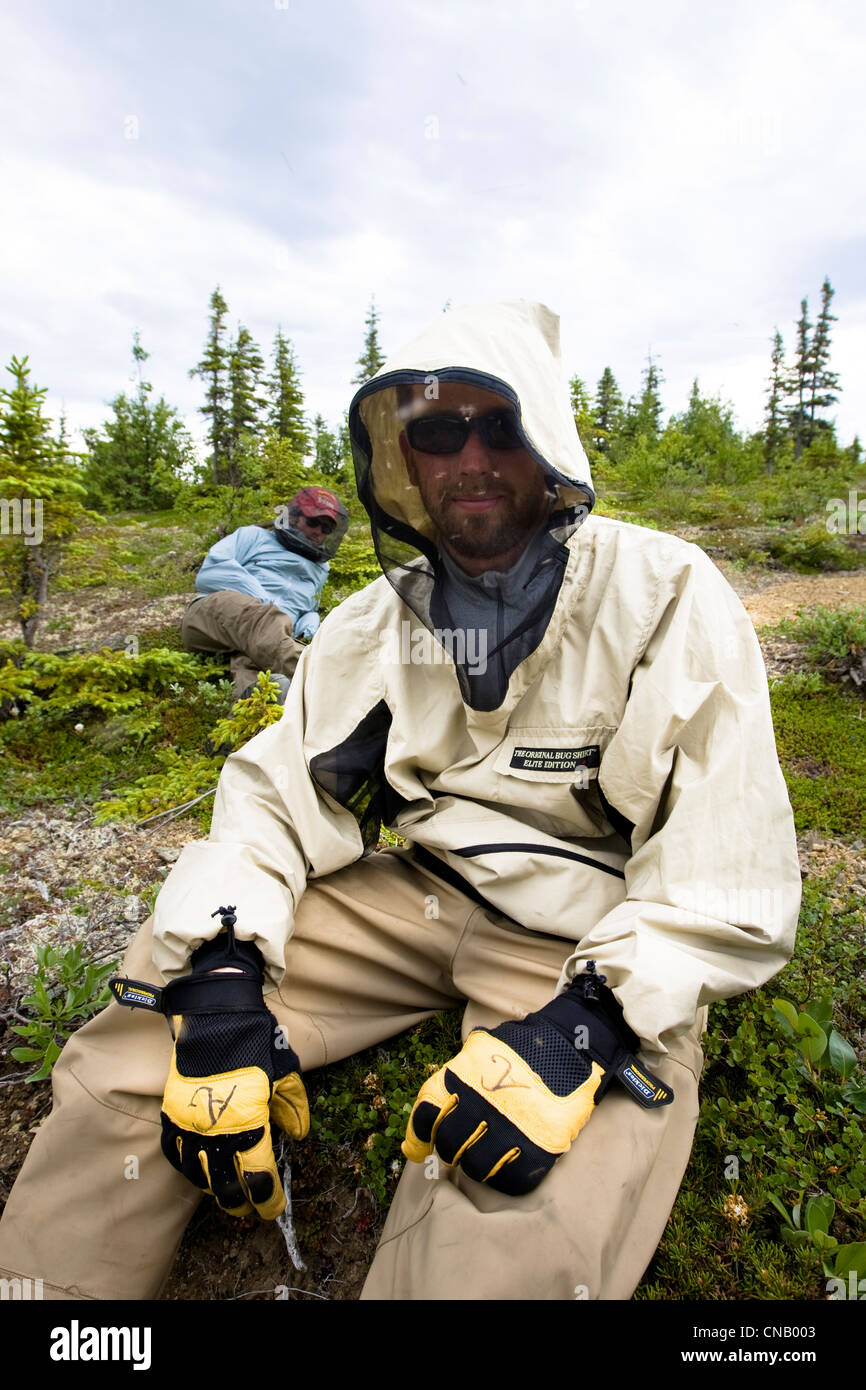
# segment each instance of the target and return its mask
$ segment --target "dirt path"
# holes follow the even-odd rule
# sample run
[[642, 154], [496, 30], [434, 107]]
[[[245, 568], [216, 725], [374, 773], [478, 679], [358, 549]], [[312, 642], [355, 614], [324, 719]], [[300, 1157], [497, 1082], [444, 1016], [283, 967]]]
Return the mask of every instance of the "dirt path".
[[[149, 598], [129, 594], [119, 588], [103, 588], [53, 595], [46, 606], [44, 620], [37, 631], [36, 650], [49, 652], [65, 649], [96, 652], [102, 645], [120, 647], [131, 636], [152, 629], [162, 629], [174, 625], [178, 627], [194, 590], [180, 594]], [[0, 621], [0, 640], [11, 641], [21, 638], [19, 623], [8, 620]]]
[[763, 625], [776, 626], [784, 617], [795, 617], [798, 608], [813, 608], [820, 605], [835, 609], [866, 605], [866, 573], [858, 571], [791, 578], [787, 576], [757, 592], [739, 594], [743, 603], [756, 628]]

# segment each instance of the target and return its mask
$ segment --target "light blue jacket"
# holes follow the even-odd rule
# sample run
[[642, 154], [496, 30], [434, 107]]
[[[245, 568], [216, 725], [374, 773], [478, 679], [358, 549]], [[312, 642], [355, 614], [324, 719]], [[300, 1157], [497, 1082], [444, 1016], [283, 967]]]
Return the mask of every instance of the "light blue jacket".
[[247, 594], [266, 603], [273, 603], [292, 619], [295, 637], [310, 639], [319, 628], [318, 601], [329, 571], [328, 562], [318, 563], [284, 547], [273, 532], [258, 526], [244, 526], [214, 544], [209, 551], [196, 577], [196, 589], [203, 594], [228, 589]]

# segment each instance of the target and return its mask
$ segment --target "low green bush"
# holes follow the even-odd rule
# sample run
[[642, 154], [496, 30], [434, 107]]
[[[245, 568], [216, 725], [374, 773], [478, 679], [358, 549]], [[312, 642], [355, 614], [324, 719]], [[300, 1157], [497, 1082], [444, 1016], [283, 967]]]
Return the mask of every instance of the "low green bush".
[[[212, 728], [205, 742], [211, 753], [180, 752], [174, 747], [155, 748], [153, 756], [161, 770], [147, 774], [95, 805], [96, 823], [133, 818], [142, 820], [176, 809], [214, 790], [226, 756], [282, 716], [278, 687], [266, 673], [261, 673], [250, 696], [235, 703], [230, 714]], [[209, 806], [205, 813], [209, 817]]]
[[403, 1161], [401, 1147], [409, 1115], [424, 1081], [460, 1050], [460, 1030], [461, 1008], [434, 1016], [384, 1046], [368, 1049], [309, 1079], [312, 1137], [336, 1152], [357, 1173], [360, 1183], [369, 1187], [381, 1204], [392, 1196]]
[[783, 566], [802, 572], [816, 572], [854, 569], [866, 563], [866, 553], [829, 533], [825, 523], [817, 522], [798, 529], [787, 529], [781, 532], [767, 532], [764, 544], [771, 559]]
[[780, 635], [793, 639], [804, 645], [808, 659], [814, 663], [825, 664], [833, 660], [840, 660], [850, 655], [860, 655], [866, 648], [866, 607], [838, 609], [819, 606], [810, 610], [798, 609], [796, 619], [782, 619], [776, 630]]

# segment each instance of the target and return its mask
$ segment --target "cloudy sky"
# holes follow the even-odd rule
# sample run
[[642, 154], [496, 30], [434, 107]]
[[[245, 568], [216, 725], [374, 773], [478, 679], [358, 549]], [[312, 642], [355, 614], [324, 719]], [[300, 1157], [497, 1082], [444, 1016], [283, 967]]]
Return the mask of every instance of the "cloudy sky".
[[802, 297], [815, 315], [825, 274], [836, 288], [833, 360], [844, 390], [835, 412], [842, 441], [866, 432], [866, 181], [864, 177], [866, 10], [853, 0], [507, 0], [74, 0], [7, 0], [0, 18], [0, 357], [27, 354], [55, 417], [64, 406], [72, 427], [100, 423], [108, 400], [129, 383], [133, 331], [151, 354], [148, 375], [201, 436], [201, 384], [187, 376], [202, 352], [211, 291], [219, 283], [232, 314], [268, 350], [278, 324], [294, 341], [309, 409], [335, 422], [348, 403], [371, 296], [375, 295], [384, 350], [408, 340], [449, 301], [540, 298], [562, 316], [564, 367], [594, 385], [607, 363], [627, 396], [637, 391], [648, 350], [660, 360], [666, 411], [683, 410], [692, 379], [733, 403], [741, 427], [759, 425], [775, 326], [791, 349]]

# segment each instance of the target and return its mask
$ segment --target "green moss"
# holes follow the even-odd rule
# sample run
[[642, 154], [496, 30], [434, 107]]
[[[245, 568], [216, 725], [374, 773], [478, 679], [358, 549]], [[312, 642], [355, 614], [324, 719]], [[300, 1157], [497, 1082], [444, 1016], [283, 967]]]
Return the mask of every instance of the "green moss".
[[771, 686], [771, 701], [778, 749], [799, 833], [811, 829], [830, 836], [853, 836], [861, 833], [866, 820], [866, 725], [863, 715], [863, 701], [844, 689], [803, 690], [790, 681], [776, 681]]
[[[0, 783], [0, 813], [16, 813], [27, 807], [61, 802], [70, 809], [90, 803], [119, 778], [135, 778], [149, 769], [151, 758], [146, 749], [131, 747], [125, 742], [116, 747], [100, 748], [93, 741], [93, 734], [102, 724], [98, 719], [78, 720], [72, 715], [32, 706], [26, 715], [0, 725], [0, 752], [4, 774]], [[81, 733], [75, 731], [76, 722], [84, 724]]]
[[[156, 649], [182, 651], [186, 650], [181, 640], [179, 622], [162, 627], [136, 629], [140, 653]], [[228, 669], [227, 663], [219, 662], [218, 664]]]

